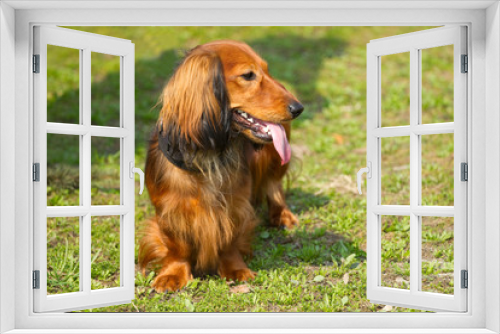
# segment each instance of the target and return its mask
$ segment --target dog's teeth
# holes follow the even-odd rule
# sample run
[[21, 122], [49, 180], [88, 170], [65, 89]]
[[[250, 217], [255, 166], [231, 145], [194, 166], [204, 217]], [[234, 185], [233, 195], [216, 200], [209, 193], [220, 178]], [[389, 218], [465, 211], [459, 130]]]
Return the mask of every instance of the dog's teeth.
[[246, 118], [251, 122], [249, 123], [253, 123], [254, 122], [252, 118], [250, 117]]
[[242, 112], [241, 115], [246, 118], [249, 116], [244, 112]]

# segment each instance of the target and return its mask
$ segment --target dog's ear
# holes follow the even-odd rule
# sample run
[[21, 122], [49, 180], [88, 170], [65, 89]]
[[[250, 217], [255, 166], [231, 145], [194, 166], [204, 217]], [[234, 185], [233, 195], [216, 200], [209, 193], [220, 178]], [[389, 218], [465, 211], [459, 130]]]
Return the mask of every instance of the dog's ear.
[[162, 95], [163, 105], [158, 123], [159, 139], [160, 148], [170, 161], [177, 165], [184, 165], [185, 170], [198, 151], [219, 153], [227, 147], [231, 132], [231, 113], [222, 64], [217, 54], [195, 47], [183, 60], [166, 86]]

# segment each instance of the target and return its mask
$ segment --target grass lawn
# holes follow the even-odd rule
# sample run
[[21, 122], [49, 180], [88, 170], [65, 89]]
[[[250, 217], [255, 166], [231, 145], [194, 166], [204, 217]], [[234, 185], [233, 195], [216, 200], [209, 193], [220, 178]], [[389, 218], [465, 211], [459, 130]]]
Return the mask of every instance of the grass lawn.
[[[258, 274], [255, 280], [247, 283], [227, 282], [217, 277], [197, 277], [180, 292], [157, 294], [149, 287], [155, 272], [136, 273], [136, 296], [131, 304], [88, 310], [94, 312], [403, 312], [415, 310], [371, 304], [366, 297], [366, 198], [357, 193], [354, 174], [366, 164], [366, 45], [370, 40], [424, 29], [420, 27], [91, 27], [77, 29], [132, 40], [136, 46], [136, 166], [144, 166], [148, 136], [158, 116], [157, 98], [184, 50], [215, 39], [233, 39], [245, 41], [268, 61], [270, 72], [300, 99], [306, 109], [293, 124], [292, 141], [292, 171], [287, 184], [287, 203], [300, 219], [300, 227], [286, 231], [267, 227], [266, 208], [259, 209], [262, 224], [256, 231], [253, 258], [247, 263]], [[78, 218], [52, 218], [47, 221], [48, 233], [48, 287], [51, 294], [78, 291], [79, 277]], [[423, 221], [423, 286], [425, 290], [453, 294], [453, 219], [426, 217]], [[423, 77], [422, 122], [429, 123], [453, 121], [453, 89], [452, 54], [449, 47], [422, 51]], [[50, 46], [48, 76], [48, 121], [78, 123], [78, 51]], [[453, 205], [453, 134], [422, 136], [422, 204], [427, 205]], [[79, 205], [78, 137], [48, 134], [48, 205]], [[119, 217], [94, 217], [92, 223], [92, 288], [97, 289], [119, 286]], [[382, 285], [409, 289], [409, 217], [384, 216], [382, 220]], [[382, 125], [409, 125], [409, 56], [403, 54], [382, 57]], [[114, 56], [92, 55], [92, 124], [117, 126], [119, 105], [119, 63]], [[382, 204], [409, 204], [409, 138], [382, 138]], [[92, 142], [92, 204], [119, 204], [119, 140], [94, 138]], [[140, 195], [136, 191], [136, 229], [138, 242], [144, 221], [154, 213], [147, 194]]]

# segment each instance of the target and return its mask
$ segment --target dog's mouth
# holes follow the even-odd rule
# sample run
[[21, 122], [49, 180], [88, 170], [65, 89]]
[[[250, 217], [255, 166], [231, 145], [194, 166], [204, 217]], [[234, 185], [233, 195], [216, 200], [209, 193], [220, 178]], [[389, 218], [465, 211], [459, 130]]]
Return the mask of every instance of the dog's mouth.
[[257, 118], [239, 109], [235, 109], [233, 112], [233, 121], [239, 126], [244, 129], [248, 129], [254, 137], [265, 143], [269, 143], [273, 142], [275, 148], [282, 160], [282, 165], [289, 162], [291, 155], [291, 148], [286, 135], [285, 129], [281, 124], [265, 121]]

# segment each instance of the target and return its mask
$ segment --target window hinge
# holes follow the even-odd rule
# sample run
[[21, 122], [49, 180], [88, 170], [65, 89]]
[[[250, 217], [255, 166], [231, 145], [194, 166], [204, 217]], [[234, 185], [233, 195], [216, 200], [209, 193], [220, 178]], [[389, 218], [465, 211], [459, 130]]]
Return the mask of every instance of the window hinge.
[[38, 163], [34, 163], [33, 166], [33, 181], [35, 182], [39, 182], [40, 180], [40, 164]]
[[464, 54], [462, 54], [461, 57], [461, 73], [468, 73], [468, 56]]
[[461, 288], [463, 289], [467, 289], [468, 287], [468, 271], [466, 270], [462, 270], [461, 273]]
[[40, 55], [36, 54], [34, 54], [33, 57], [33, 73], [40, 73]]
[[34, 270], [33, 273], [33, 289], [40, 289], [40, 271], [38, 270]]
[[461, 181], [468, 181], [468, 164], [466, 163], [461, 163]]

